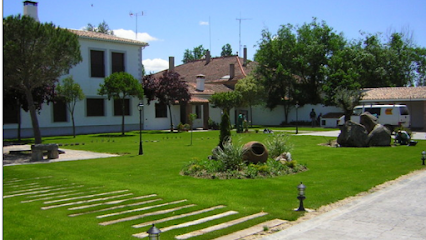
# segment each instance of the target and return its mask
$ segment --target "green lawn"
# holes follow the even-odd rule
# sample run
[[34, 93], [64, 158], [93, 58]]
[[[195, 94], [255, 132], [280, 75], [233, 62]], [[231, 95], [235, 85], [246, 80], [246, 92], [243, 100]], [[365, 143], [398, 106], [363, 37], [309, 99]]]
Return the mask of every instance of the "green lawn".
[[[421, 168], [421, 151], [425, 148], [426, 142], [421, 140], [415, 147], [334, 148], [318, 145], [332, 138], [309, 136], [292, 136], [290, 141], [295, 145], [291, 156], [300, 163], [306, 164], [309, 170], [298, 174], [266, 179], [234, 179], [230, 180], [208, 179], [197, 179], [179, 174], [182, 166], [194, 159], [206, 158], [218, 142], [219, 131], [201, 132], [193, 132], [193, 146], [190, 145], [190, 133], [164, 133], [157, 131], [143, 131], [144, 155], [138, 156], [139, 138], [138, 132], [129, 132], [125, 137], [115, 134], [82, 135], [75, 138], [64, 136], [43, 138], [45, 143], [69, 144], [65, 148], [100, 152], [117, 153], [123, 156], [111, 158], [29, 165], [9, 166], [3, 168], [3, 194], [7, 195], [11, 192], [20, 189], [7, 184], [16, 179], [25, 179], [21, 183], [39, 182], [44, 186], [68, 186], [72, 183], [83, 185], [82, 189], [89, 191], [93, 189], [104, 192], [127, 189], [136, 196], [156, 193], [162, 200], [150, 205], [185, 199], [188, 201], [176, 205], [196, 204], [195, 207], [176, 211], [167, 215], [154, 216], [107, 226], [99, 226], [98, 222], [123, 217], [119, 216], [103, 219], [94, 218], [100, 214], [88, 214], [76, 217], [67, 217], [72, 212], [63, 207], [45, 210], [39, 209], [44, 205], [42, 201], [23, 203], [19, 202], [28, 199], [25, 195], [3, 199], [3, 229], [4, 239], [133, 239], [132, 234], [147, 231], [149, 227], [137, 229], [130, 227], [134, 224], [223, 204], [227, 210], [235, 210], [239, 213], [226, 218], [230, 220], [263, 211], [270, 213], [263, 217], [222, 230], [196, 237], [191, 239], [210, 239], [274, 218], [296, 220], [302, 213], [292, 211], [298, 206], [297, 193], [297, 186], [301, 181], [307, 186], [306, 193], [305, 207], [314, 209], [369, 189], [374, 186]], [[163, 233], [161, 239], [173, 239], [173, 236], [206, 227], [224, 220], [216, 220], [207, 223]], [[233, 138], [238, 139], [243, 143], [254, 140], [263, 142], [267, 135], [262, 133], [234, 134]], [[161, 228], [173, 224], [183, 223], [183, 219], [157, 225]], [[184, 219], [198, 219], [201, 215]], [[224, 210], [214, 210], [218, 213]]]

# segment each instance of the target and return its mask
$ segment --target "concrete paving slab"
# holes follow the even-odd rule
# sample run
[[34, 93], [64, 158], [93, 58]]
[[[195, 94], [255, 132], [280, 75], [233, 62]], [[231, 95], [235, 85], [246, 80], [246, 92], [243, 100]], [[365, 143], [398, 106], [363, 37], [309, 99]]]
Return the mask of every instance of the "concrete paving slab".
[[101, 153], [87, 151], [77, 150], [73, 150], [60, 147], [59, 150], [66, 152], [59, 155], [59, 159], [45, 159], [41, 161], [30, 162], [30, 155], [15, 156], [13, 157], [8, 154], [12, 151], [30, 151], [31, 147], [30, 145], [14, 145], [10, 146], [3, 146], [3, 166], [9, 166], [27, 164], [33, 164], [48, 163], [66, 161], [84, 160], [91, 159], [113, 157], [117, 157], [117, 154]]
[[284, 239], [289, 240], [314, 239], [319, 240], [342, 239], [369, 239], [374, 240], [397, 239], [426, 239], [426, 208], [424, 205], [424, 199], [426, 199], [426, 170], [421, 170], [412, 176], [371, 194], [364, 196], [357, 200], [316, 217], [261, 239], [266, 240], [279, 240]]

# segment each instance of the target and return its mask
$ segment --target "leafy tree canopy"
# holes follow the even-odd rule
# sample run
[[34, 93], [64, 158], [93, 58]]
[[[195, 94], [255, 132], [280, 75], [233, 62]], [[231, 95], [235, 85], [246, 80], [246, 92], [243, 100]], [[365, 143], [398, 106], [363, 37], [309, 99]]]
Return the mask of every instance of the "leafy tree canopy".
[[319, 22], [314, 18], [311, 23], [306, 23], [299, 27], [294, 27], [290, 25], [282, 25], [275, 35], [266, 29], [262, 31], [262, 37], [259, 43], [259, 48], [254, 59], [259, 63], [256, 72], [261, 79], [267, 93], [266, 102], [268, 107], [272, 109], [278, 105], [291, 106], [297, 102], [301, 105], [322, 103], [335, 105], [335, 98], [336, 90], [340, 87], [351, 90], [368, 87], [377, 87], [423, 85], [426, 79], [426, 49], [415, 46], [403, 33], [391, 33], [388, 38], [384, 38], [379, 34], [364, 34], [363, 39], [349, 41], [344, 38], [342, 33], [337, 33], [324, 22]]
[[100, 88], [98, 90], [98, 95], [107, 95], [109, 100], [110, 98], [121, 100], [122, 124], [122, 135], [125, 135], [124, 127], [125, 109], [126, 105], [125, 104], [125, 98], [132, 96], [142, 99], [144, 92], [142, 86], [137, 79], [134, 78], [131, 74], [124, 72], [115, 72], [109, 76], [104, 79], [104, 83], [100, 84]]
[[110, 35], [114, 35], [114, 32], [111, 30], [110, 29], [107, 23], [106, 23], [104, 19], [103, 22], [98, 24], [98, 26], [96, 27], [90, 23], [84, 28], [85, 31], [89, 31], [102, 33]]
[[58, 97], [63, 99], [67, 105], [67, 109], [71, 116], [72, 123], [73, 129], [73, 133], [74, 139], [76, 135], [75, 126], [74, 113], [76, 102], [85, 98], [83, 91], [78, 83], [74, 82], [74, 80], [72, 76], [68, 76], [62, 80], [62, 86], [60, 83], [57, 87], [57, 89]]
[[171, 131], [173, 131], [173, 121], [171, 113], [171, 105], [178, 103], [184, 104], [190, 101], [191, 97], [189, 92], [187, 83], [180, 79], [180, 75], [176, 72], [172, 72], [165, 70], [162, 77], [156, 78], [152, 75], [148, 75], [143, 78], [143, 85], [145, 92], [146, 97], [147, 95], [148, 105], [152, 100], [156, 99], [160, 104], [164, 104], [168, 106], [170, 117]]
[[221, 57], [230, 56], [232, 55], [232, 48], [230, 44], [229, 43], [225, 44], [222, 48], [221, 55]]
[[207, 49], [203, 49], [205, 48], [201, 45], [197, 46], [199, 47], [194, 47], [193, 50], [187, 49], [185, 49], [184, 56], [182, 62], [185, 63], [196, 60], [201, 59], [206, 55]]
[[40, 143], [42, 142], [36, 111], [35, 95], [37, 90], [53, 87], [59, 77], [82, 60], [80, 52], [80, 48], [78, 36], [65, 29], [60, 28], [50, 23], [39, 23], [30, 17], [17, 15], [19, 16], [9, 16], [3, 19], [3, 36], [4, 78], [4, 90], [16, 89], [25, 94], [26, 99], [30, 113], [34, 135], [35, 143]]
[[213, 105], [213, 107], [218, 107], [228, 114], [229, 114], [229, 112], [233, 107], [237, 107], [241, 105], [242, 100], [242, 96], [240, 92], [236, 91], [229, 91], [231, 92], [226, 92], [216, 93], [212, 95], [210, 100], [209, 100]]

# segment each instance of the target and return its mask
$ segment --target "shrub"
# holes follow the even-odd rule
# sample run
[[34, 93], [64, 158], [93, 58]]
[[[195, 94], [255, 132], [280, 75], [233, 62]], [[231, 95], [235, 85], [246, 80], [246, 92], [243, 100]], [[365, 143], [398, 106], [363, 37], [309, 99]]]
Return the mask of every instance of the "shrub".
[[225, 110], [224, 112], [221, 119], [220, 128], [219, 145], [222, 149], [223, 147], [223, 143], [227, 138], [231, 136], [231, 127], [228, 113]]
[[243, 153], [244, 153], [242, 145], [238, 146], [232, 143], [232, 141], [230, 137], [228, 137], [223, 141], [222, 148], [216, 148], [215, 155], [216, 159], [221, 162], [223, 163], [225, 169], [230, 170], [240, 170], [243, 164]]
[[268, 149], [269, 157], [274, 158], [274, 159], [279, 156], [283, 153], [285, 152], [289, 152], [293, 149], [293, 145], [289, 143], [290, 136], [288, 134], [284, 133], [280, 133], [278, 134], [273, 134], [269, 136], [266, 140], [265, 145]]
[[[246, 165], [243, 159], [244, 150], [242, 145], [238, 143], [234, 144], [229, 136], [223, 142], [223, 147], [216, 147], [212, 152], [213, 156], [215, 160], [203, 159], [205, 160], [196, 160], [191, 162], [182, 169], [181, 173], [184, 175], [188, 175], [196, 177], [216, 179], [225, 179], [260, 178], [278, 176], [300, 172], [307, 170], [306, 166], [299, 164], [295, 160], [284, 163], [269, 158], [266, 163], [250, 164]], [[289, 137], [285, 134], [278, 134], [268, 139], [269, 146], [271, 150], [279, 153], [277, 156], [284, 152], [290, 152], [291, 146], [288, 142]]]
[[177, 127], [177, 129], [180, 133], [181, 132], [184, 130], [184, 125], [180, 122]]
[[208, 120], [208, 128], [211, 129], [215, 130], [219, 129], [219, 124], [215, 122], [210, 118]]

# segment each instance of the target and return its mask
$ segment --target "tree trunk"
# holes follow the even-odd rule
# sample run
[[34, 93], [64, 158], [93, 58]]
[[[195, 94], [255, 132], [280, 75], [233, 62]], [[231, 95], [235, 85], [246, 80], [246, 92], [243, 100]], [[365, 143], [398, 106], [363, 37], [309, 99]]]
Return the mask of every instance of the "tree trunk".
[[74, 116], [72, 112], [71, 115], [72, 122], [73, 134], [74, 139], [76, 137], [75, 126]]
[[29, 110], [31, 118], [33, 130], [35, 144], [41, 144], [42, 142], [41, 134], [38, 121], [36, 110], [34, 103], [33, 97], [31, 92], [29, 89], [25, 89], [25, 92], [27, 100]]
[[19, 100], [17, 100], [17, 104], [16, 106], [18, 110], [17, 111], [17, 117], [18, 123], [17, 136], [19, 143], [21, 140], [21, 104]]
[[170, 118], [170, 132], [173, 133], [174, 132], [173, 129], [174, 129], [173, 126], [173, 122], [172, 118], [171, 107], [169, 103], [168, 106]]
[[253, 126], [253, 122], [252, 117], [253, 116], [252, 105], [249, 106], [250, 110], [250, 127], [252, 127]]
[[125, 98], [121, 99], [122, 107], [122, 130], [121, 128], [122, 132], [122, 136], [126, 135], [125, 134], [125, 103], [124, 99]]

